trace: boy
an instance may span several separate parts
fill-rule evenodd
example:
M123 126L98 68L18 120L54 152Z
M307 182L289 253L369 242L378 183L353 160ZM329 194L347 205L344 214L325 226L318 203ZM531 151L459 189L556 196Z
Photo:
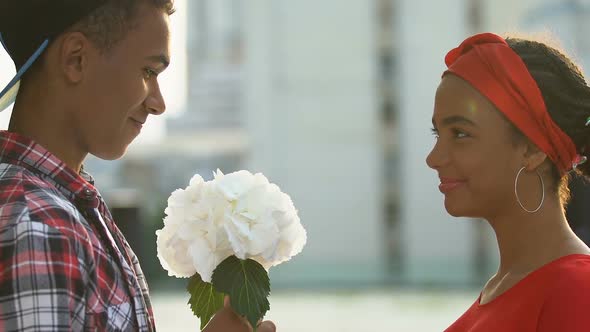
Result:
M0 331L47 330L153 331L155 327L146 282L136 257L114 222L92 179L83 169L83 161L89 153L108 160L120 158L140 131L148 116L162 114L166 109L156 78L169 65L169 16L174 12L172 0L3 0L0 5L0 40L18 69L17 75L0 94L0 106L2 110L16 99L8 131L0 132ZM226 306L204 330L210 332L248 331L249 327ZM275 331L272 322L260 324L259 331Z

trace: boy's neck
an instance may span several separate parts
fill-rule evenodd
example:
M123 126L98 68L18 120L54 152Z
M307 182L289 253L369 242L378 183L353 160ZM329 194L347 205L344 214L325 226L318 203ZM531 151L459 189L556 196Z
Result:
M52 104L50 100L46 100L41 98L37 99L45 102L41 105L35 102L26 102L36 99L28 98L19 100L15 103L8 130L15 133L28 137L45 148L66 164L70 168L79 173L87 152L81 151L78 140L72 136L73 132L72 128L68 125L63 113L63 106L61 110Z

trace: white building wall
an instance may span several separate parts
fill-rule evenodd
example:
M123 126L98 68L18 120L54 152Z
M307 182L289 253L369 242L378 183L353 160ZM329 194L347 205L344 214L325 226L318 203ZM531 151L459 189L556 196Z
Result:
M396 28L399 32L399 53L401 75L399 80L400 98L400 114L402 178L402 228L404 243L404 273L407 281L423 283L466 282L472 281L474 261L474 224L469 220L458 219L448 216L443 205L443 196L438 190L438 178L436 172L426 167L425 158L435 143L430 131L435 92L445 67L444 58L446 52L457 45L468 33L465 1L460 0L438 1L416 0L400 0L398 7L398 19Z
M376 59L374 55L373 6L372 1L317 1L305 0L295 1L259 0L244 7L246 59L245 70L245 121L251 142L247 167L254 171L262 171L291 195L308 232L308 243L302 254L292 261L271 271L273 283L288 282L293 283L324 282L332 284L381 281L384 276L384 242L381 237L382 217L382 197L380 183L382 161L378 144L379 122L375 93Z

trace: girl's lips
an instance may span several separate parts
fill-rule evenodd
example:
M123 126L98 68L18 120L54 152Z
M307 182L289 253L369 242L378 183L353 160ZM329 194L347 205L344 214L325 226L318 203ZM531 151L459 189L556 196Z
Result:
M453 179L445 178L440 178L441 182L439 185L439 190L444 194L448 193L458 188L466 183L466 181L464 180Z

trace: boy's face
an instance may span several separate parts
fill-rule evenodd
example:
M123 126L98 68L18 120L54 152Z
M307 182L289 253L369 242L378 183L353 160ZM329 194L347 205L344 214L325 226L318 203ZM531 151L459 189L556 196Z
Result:
M163 10L142 3L138 9L135 22L122 40L117 43L108 51L93 50L94 56L89 56L83 83L78 91L80 96L73 97L82 101L81 107L72 114L74 137L78 137L82 149L102 159L116 159L124 154L128 146L140 132L149 114L158 115L165 111L165 103L161 94L157 75L167 68L170 55L168 14Z

